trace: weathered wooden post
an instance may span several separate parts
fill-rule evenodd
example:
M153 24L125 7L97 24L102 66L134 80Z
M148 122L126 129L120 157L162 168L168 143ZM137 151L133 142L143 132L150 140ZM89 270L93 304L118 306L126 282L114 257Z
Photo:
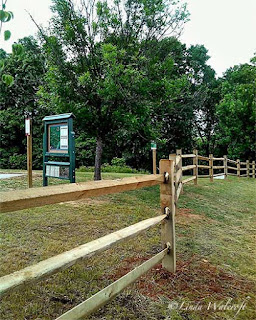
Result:
M165 182L160 184L160 192L161 212L169 215L168 219L166 219L162 222L161 233L161 238L162 246L164 249L167 245L167 243L170 243L171 247L169 254L165 256L162 262L163 267L167 269L170 272L176 272L176 256L175 233L175 198L174 175L174 160L160 160L160 164L159 168L160 170L160 174L165 174Z
M196 156L193 159L193 164L197 167L193 168L193 175L197 177L194 180L194 185L197 185L198 183L198 151L199 150L195 149L194 148L193 153Z
M240 168L241 166L240 161L241 160L237 159L237 176L240 177Z
M249 160L246 160L246 168L247 170L246 171L248 179L250 176L250 165Z
M252 178L255 178L255 161L252 161Z
M27 139L27 171L28 187L31 188L32 188L32 119L29 117L28 116L25 120L25 132Z
M209 169L210 181L213 182L213 154L209 154L209 167L210 167Z
M179 187L179 183L181 182L183 174L182 171L182 149L177 149L176 152L176 156L180 156L181 159L180 160L177 164L177 171L181 170L181 174L177 182L177 187ZM183 193L183 186L182 184L181 193Z
M225 178L226 179L228 175L227 160L227 155L222 156L224 157L223 164L224 168L224 172Z
M153 174L156 174L157 173L156 160L156 144L153 140L151 143L152 156L153 160Z

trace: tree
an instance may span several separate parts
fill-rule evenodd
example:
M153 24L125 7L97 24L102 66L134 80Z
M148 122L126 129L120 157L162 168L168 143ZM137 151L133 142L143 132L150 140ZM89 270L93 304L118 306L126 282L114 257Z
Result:
M39 169L42 165L42 117L48 112L45 106L39 107L37 103L36 94L38 87L42 82L42 78L45 71L45 60L41 50L34 38L30 37L26 37L17 44L22 46L22 53L14 51L10 54L5 53L2 49L0 52L0 57L4 62L4 66L0 73L0 78L4 74L9 74L13 76L14 80L12 86L8 86L4 83L0 81L0 103L1 109L0 114L1 136L1 167L26 168L26 144L24 124L24 117L25 113L31 114L33 118L33 166Z
M89 135L96 138L95 171L94 179L101 179L101 161L104 144L121 130L136 132L142 126L150 125L150 112L147 93L150 86L145 69L145 52L147 45L142 48L141 43L148 43L153 40L160 41L168 32L178 34L188 17L186 6L179 5L179 1L147 0L130 0L124 1L116 0L110 5L105 1L100 1L95 5L94 1L81 1L79 11L71 0L54 0L52 9L55 15L52 21L52 35L47 35L41 30L42 37L45 41L45 49L48 55L49 70L46 76L45 85L40 88L41 103L55 106L62 112L67 110L75 112L80 124Z
M242 64L234 67L227 70L224 76L222 86L222 98L217 107L217 115L219 120L218 135L218 143L230 157L243 159L255 159L256 143L256 129L255 125L256 121L256 57L254 57L249 64Z

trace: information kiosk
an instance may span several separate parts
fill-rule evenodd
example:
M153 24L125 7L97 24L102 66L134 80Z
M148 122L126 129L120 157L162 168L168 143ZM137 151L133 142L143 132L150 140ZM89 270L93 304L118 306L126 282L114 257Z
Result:
M71 184L75 182L75 134L73 131L73 120L74 116L71 112L66 114L61 114L57 115L47 116L43 119L44 123L43 150L43 186L48 186L48 177L70 180Z

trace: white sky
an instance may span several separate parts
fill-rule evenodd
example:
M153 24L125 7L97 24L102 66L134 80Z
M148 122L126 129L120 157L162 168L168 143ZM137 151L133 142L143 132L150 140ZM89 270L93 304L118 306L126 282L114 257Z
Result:
M188 45L195 44L203 44L209 51L210 58L209 63L215 70L219 77L228 68L236 64L248 62L256 51L256 0L187 0L188 4L188 8L191 14L191 21L186 24L184 32L180 40ZM26 8L33 16L37 22L45 26L52 15L50 10L51 0L7 0L7 10L13 11L15 17L12 21L7 23L6 26L12 33L12 38L8 41L3 41L2 35L0 41L0 47L10 53L12 43L25 36L36 34L37 29L25 11Z

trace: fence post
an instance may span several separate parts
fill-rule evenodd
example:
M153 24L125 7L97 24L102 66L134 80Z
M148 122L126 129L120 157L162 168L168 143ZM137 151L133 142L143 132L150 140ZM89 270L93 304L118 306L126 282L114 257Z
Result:
M213 154L209 154L209 164L210 168L209 169L210 181L213 182Z
M227 155L222 156L224 157L223 164L224 168L224 172L225 178L226 179L228 175L227 160Z
M160 164L159 169L161 174L169 173L169 179L166 179L165 183L161 183L160 188L160 193L161 211L162 213L169 212L169 218L164 220L163 220L161 228L161 238L162 246L164 249L169 242L171 246L170 254L166 255L162 262L163 267L169 271L174 273L176 270L176 255L175 232L175 198L174 175L174 160L160 160Z
M246 160L246 165L247 171L246 169L247 175L247 177L250 177L250 165L249 160Z
M240 170L241 164L240 166L240 161L241 160L237 159L237 176L240 177Z
M194 185L197 185L198 183L198 151L199 150L195 149L194 148L193 153L196 156L193 159L193 163L196 167L193 170L193 175L197 177L194 180Z
M255 178L255 161L252 161L252 178Z
M182 149L177 149L176 151L176 155L181 157L181 160L177 166L177 171L181 169L182 171ZM179 181L177 181L177 188L179 184L179 183L182 179L183 172L180 177ZM181 193L183 193L183 184L182 186Z

